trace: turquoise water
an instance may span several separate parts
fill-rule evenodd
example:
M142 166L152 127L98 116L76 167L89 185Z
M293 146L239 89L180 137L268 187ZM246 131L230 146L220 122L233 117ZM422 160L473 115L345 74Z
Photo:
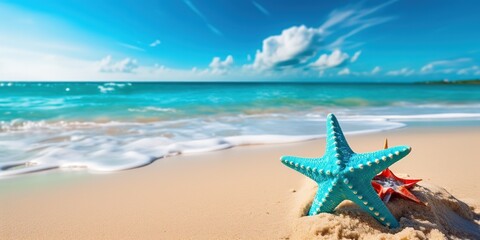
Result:
M394 114L400 112L414 114L436 112L435 108L477 107L480 102L480 85L449 85L379 84L317 84L311 83L289 84L233 83L89 83L2 83L0 87L0 121L11 121L15 119L21 119L33 121L46 120L52 121L57 120L118 120L123 121L149 119L176 119L184 117L224 114L247 114L267 112L307 111L312 108L337 109L362 113L369 108L381 107L388 108L388 112ZM428 107L432 109L422 110L418 108ZM447 108L445 112L452 111Z
M321 137L324 132L324 117L330 112L335 113L340 120L345 131L349 133L356 133L388 130L419 122L431 124L449 122L453 124L480 122L480 85L368 84L268 83L16 83L2 82L0 88L0 175L11 175L53 168L72 169L87 169L93 171L114 171L146 165L159 158L184 153L218 150L240 145L298 141Z

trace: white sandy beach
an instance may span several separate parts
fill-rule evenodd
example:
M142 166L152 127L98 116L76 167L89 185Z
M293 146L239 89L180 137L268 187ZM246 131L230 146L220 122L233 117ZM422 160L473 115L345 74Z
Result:
M50 172L0 180L0 239L312 239L337 239L341 238L364 239L407 239L480 238L480 212L478 205L480 198L480 161L478 152L479 128L471 127L412 127L393 131L364 135L347 136L350 145L355 152L375 151L382 148L384 139L388 137L391 146L409 144L413 150L408 156L392 166L391 170L399 175L424 179L413 191L427 206L418 205L399 199L392 200L388 205L401 224L399 229L387 230L349 202L344 202L334 214L322 214L311 217L301 217L316 191L313 181L281 164L278 158L282 155L293 155L311 157L323 155L325 146L324 139L293 144L263 145L240 147L222 151L174 157L159 160L146 167L109 174L91 174ZM46 179L67 179L60 183L51 183Z

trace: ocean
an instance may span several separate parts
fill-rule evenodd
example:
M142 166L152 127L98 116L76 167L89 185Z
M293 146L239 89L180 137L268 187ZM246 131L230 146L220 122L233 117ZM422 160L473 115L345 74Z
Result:
M390 130L416 124L431 125L442 124L457 125L472 124L480 126L480 85L378 84L277 83L122 83L68 82L60 83L38 82L0 82L0 178L51 169L84 169L91 172L109 172L145 166L156 160L176 155L220 150L242 145L297 142L324 137L326 114L332 113L336 114L346 135Z

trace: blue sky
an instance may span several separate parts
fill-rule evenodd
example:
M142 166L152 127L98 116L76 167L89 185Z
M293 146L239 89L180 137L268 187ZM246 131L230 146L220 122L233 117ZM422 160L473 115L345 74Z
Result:
M245 0L219 1L180 0L146 1L34 0L0 0L0 80L112 80L207 81L388 81L401 82L443 79L465 79L480 78L480 17L477 12L480 2L472 0L452 1L433 0L413 1L302 1Z

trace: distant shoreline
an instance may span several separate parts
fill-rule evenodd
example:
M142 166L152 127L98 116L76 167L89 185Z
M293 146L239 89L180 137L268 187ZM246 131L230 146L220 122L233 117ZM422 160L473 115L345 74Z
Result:
M439 85L447 85L451 84L458 85L475 85L480 84L480 79L473 79L471 80L456 80L449 81L451 80L445 80L431 81L419 82L420 84Z

